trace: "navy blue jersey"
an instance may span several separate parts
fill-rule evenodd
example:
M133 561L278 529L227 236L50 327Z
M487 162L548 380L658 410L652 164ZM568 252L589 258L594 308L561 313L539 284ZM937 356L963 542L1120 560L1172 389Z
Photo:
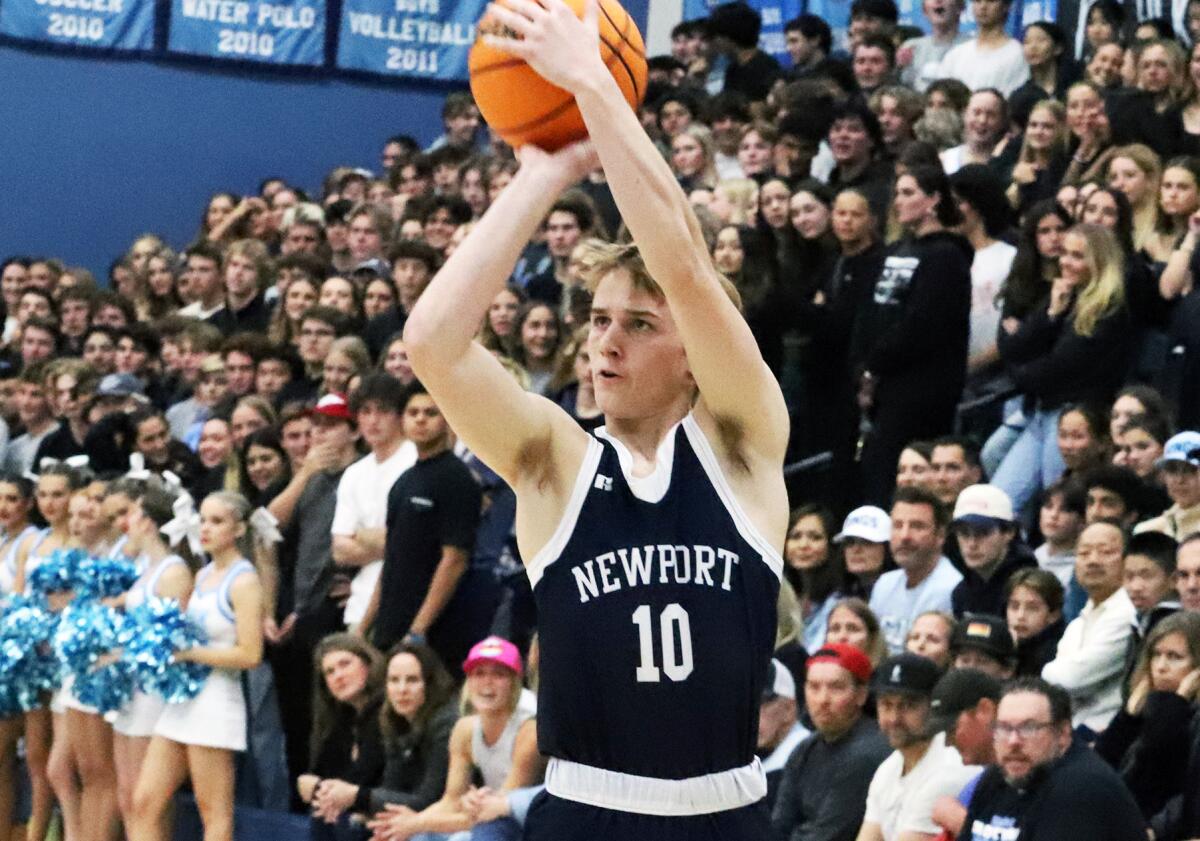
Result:
M555 534L528 567L537 605L540 642L538 741L542 754L626 774L677 780L746 766L755 759L759 701L776 635L776 607L782 563L777 552L757 532L734 499L711 448L691 414L669 433L659 451L657 471L648 478L628 480L633 459L623 445L599 431L590 444L564 517Z

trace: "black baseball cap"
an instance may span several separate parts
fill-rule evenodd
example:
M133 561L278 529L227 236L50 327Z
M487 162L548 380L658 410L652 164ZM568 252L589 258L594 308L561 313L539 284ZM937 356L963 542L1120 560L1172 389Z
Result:
M976 649L1006 664L1014 657L1014 644L1006 623L998 617L985 614L965 613L952 636L951 649L956 655L962 649Z
M995 678L977 669L953 669L941 678L934 688L931 701L931 713L927 732L932 735L953 728L958 717L962 712L974 708L984 697L998 702L1001 692L1001 683Z
M909 652L903 652L884 661L874 672L873 689L877 695L888 693L901 693L929 697L942 674L936 663L928 658Z

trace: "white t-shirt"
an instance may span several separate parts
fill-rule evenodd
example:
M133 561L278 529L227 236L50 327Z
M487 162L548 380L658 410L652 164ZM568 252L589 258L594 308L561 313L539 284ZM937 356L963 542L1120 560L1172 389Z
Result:
M970 326L969 355L973 357L995 345L1001 312L997 299L1000 291L1009 274L1017 249L1006 242L998 241L975 252L971 268L972 294Z
M963 577L943 555L932 572L916 587L908 588L904 570L896 570L883 574L873 587L870 600L870 608L878 617L890 654L897 654L903 651L908 631L916 617L928 611L951 611L951 593Z
M335 511L331 529L332 535L353 536L359 529L382 528L386 525L388 492L400 475L417 462L417 447L410 441L404 441L387 460L380 462L370 453L347 468L339 482ZM382 568L382 557L363 566L352 580L351 594L344 611L344 619L349 627L356 625L362 620Z
M961 81L974 91L986 88L997 88L1007 97L1031 78L1029 68L1024 56L1022 43L1010 37L1004 45L998 48L981 49L976 38L953 47L946 55L940 67L939 78L954 78Z
M957 750L945 744L945 733L939 733L934 738L924 756L907 774L903 774L903 756L897 751L888 756L875 772L869 787L864 822L879 825L885 841L891 841L907 831L936 835L942 831L931 819L934 802L942 796L956 797L966 783L979 772L979 768L964 765Z

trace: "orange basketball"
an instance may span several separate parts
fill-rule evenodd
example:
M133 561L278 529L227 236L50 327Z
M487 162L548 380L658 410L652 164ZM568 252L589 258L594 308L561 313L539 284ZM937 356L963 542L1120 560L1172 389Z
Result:
M482 117L497 134L514 147L529 143L551 151L586 137L587 131L572 94L545 80L523 60L486 44L478 37L469 54L470 85ZM644 96L647 80L647 66L643 39L632 19L616 0L600 0L599 34L602 57L632 108L638 108ZM583 0L565 0L577 15L582 15Z

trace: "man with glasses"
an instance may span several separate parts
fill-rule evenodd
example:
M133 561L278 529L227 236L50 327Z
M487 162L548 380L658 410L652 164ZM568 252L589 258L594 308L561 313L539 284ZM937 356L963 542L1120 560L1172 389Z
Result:
M1085 745L1071 737L1071 698L1064 689L1037 678L1022 678L1006 685L999 701L992 737L997 763L986 770L976 785L959 841L1055 841L1086 838L1090 841L1138 841L1147 835L1138 807L1119 777Z

